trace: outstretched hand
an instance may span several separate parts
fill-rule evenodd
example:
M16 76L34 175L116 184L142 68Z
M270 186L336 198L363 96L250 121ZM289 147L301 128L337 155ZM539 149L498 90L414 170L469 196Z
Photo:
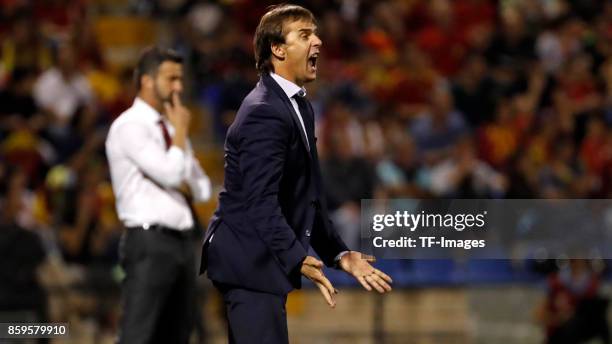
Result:
M334 308L336 304L333 295L339 293L333 286L323 273L323 263L315 258L311 256L307 256L304 260L301 267L301 273L306 277L312 281L319 289L324 298L330 307Z
M370 263L375 262L376 258L354 251L350 251L341 258L339 263L341 268L348 273L355 277L366 290L370 291L374 289L382 294L392 290L391 286L392 280L390 277L383 272L373 267Z

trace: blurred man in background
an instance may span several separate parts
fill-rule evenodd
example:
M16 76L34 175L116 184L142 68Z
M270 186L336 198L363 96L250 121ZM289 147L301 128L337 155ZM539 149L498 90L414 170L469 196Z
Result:
M111 126L106 143L106 148L117 205L118 214L126 229L123 236L120 250L121 262L126 274L123 284L123 312L119 337L120 343L187 343L192 329L195 303L196 270L195 261L195 243L197 236L197 220L189 199L192 195L198 202L210 198L210 181L195 158L187 137L190 121L190 113L180 100L183 89L183 77L182 58L173 51L159 48L150 48L143 53L135 72L138 94L132 107L119 116Z

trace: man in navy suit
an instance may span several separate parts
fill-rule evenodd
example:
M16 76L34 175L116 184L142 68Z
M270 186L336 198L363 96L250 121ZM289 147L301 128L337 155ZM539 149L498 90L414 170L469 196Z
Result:
M337 292L322 272L323 264L341 269L352 275L368 290L374 289L383 294L391 290L389 276L369 264L375 259L348 249L330 223L323 191L315 138L313 109L305 96L304 85L316 79L317 61L322 43L316 33L315 19L309 10L296 5L281 5L272 8L262 17L255 34L254 43L256 64L261 76L259 83L244 100L233 123L228 130L225 146L225 175L224 188L219 197L219 206L209 226L204 242L201 272L208 269L208 276L222 293L226 305L229 325L229 339L231 343L288 343L285 303L287 294L294 288L300 288L302 275L314 282L329 305L335 307L334 296ZM307 255L311 245L322 261Z

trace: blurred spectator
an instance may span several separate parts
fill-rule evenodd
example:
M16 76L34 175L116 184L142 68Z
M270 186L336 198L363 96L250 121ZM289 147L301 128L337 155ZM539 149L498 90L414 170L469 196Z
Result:
M458 70L467 50L466 32L460 29L456 23L456 19L453 12L452 1L446 0L434 0L429 2L428 11L431 22L426 25L417 33L416 38L417 43L422 50L428 55L437 71L446 76L453 76Z
M18 67L12 71L7 87L0 91L0 151L7 161L24 169L29 179L35 183L39 183L43 175L46 166L45 149L45 142L36 136L44 127L46 122L44 115L40 114L39 110L32 96L32 90L36 75L35 70Z
M98 119L98 111L95 106L94 97L89 82L76 65L74 48L70 43L66 42L60 45L57 56L57 65L41 74L34 87L34 96L39 106L49 114L49 123L43 134L53 147L56 155L55 162L65 162L88 140L92 139Z
M504 175L496 171L490 166L477 158L476 151L473 140L468 136L461 139L456 144L452 152L449 157L434 165L429 168L423 168L419 173L418 178L421 186L425 189L429 191L435 196L447 198L502 198L507 188L507 181Z
M518 153L511 158L508 174L508 189L505 196L510 199L530 199L539 196L537 192L539 184L538 183L538 168L533 164L528 155Z
M3 75L10 76L12 72L15 68L23 68L38 71L48 68L52 62L51 42L45 38L39 30L40 22L33 20L30 9L19 9L10 20L11 23L9 32L2 38L0 61L0 85L2 85Z
M114 207L113 203L104 202L110 190L102 188L102 176L101 172L105 170L101 167L102 162L92 162L79 173L73 188L66 190L65 204L59 234L60 242L64 257L67 262L74 262L82 264L103 263L110 265L117 259L116 246L112 248L111 244L117 244L120 232L120 227L114 216L103 213L110 207ZM104 218L104 216L112 216L113 218Z
M493 81L489 75L487 75L488 66L484 56L474 54L467 57L453 85L453 96L455 100L457 109L465 114L466 119L471 126L476 127L489 121L493 118L495 102L495 95L493 92Z
M598 92L596 81L592 73L593 67L593 60L591 56L587 54L580 54L567 62L563 69L563 73L559 77L559 84L560 90L569 101L569 109L573 114L578 114L593 110L599 106L601 101L601 96Z
M76 53L70 42L63 42L58 48L55 65L41 74L34 87L34 96L39 106L52 115L53 124L60 126L66 126L79 111L85 107L91 107L93 104L93 95L89 83L83 74L78 70L77 66Z
M584 169L577 157L576 148L572 140L567 138L559 138L553 148L550 161L541 169L539 182L541 186L542 196L545 198L569 198L572 196L579 198L588 198L596 185L597 180L585 174Z
M360 229L360 210L361 200L374 198L376 183L376 177L373 166L366 160L355 155L351 148L347 130L338 129L331 134L329 152L322 164L323 181L326 191L327 200L330 216L341 236L350 247L359 247Z
M517 153L520 143L524 136L527 127L517 113L518 111L516 103L522 98L516 98L514 99L502 100L498 102L495 118L493 122L482 126L479 135L479 148L480 154L485 161L494 167L502 170L508 167L507 164L509 159Z
M7 86L2 90L0 90L0 113L3 117L3 121L7 127L3 128L9 130L14 129L5 118L11 117L11 123L20 119L28 120L39 114L39 109L32 95L34 83L37 77L37 73L34 69L21 67L16 67L12 72L8 80Z
M439 85L433 89L429 105L429 110L418 115L414 120L410 128L410 132L416 143L418 150L426 160L432 159L435 160L445 156L449 149L456 143L460 136L467 133L468 128L461 113L456 110L454 106L454 101L449 89L444 85Z
M486 52L489 63L495 66L506 64L514 64L520 68L534 58L534 40L527 28L524 17L518 8L510 6L500 7L500 27L492 39Z
M580 149L580 156L581 160L584 164L586 169L589 173L597 176L601 176L606 168L612 160L612 152L609 138L611 133L601 118L595 117L589 120L587 124L586 134L582 142Z
M28 222L24 201L24 196L27 189L27 175L20 169L16 169L8 175L7 180L5 198L2 203L2 212L0 220L0 282L0 313L7 312L14 312L12 316L8 315L5 321L20 321L47 322L47 297L44 289L40 282L38 275L45 259L46 253L40 238L35 231L24 229L22 222ZM20 319L16 319L18 312L31 312L30 318L26 315Z
M391 90L386 91L390 100L398 103L416 112L420 110L427 105L430 95L439 75L422 51L416 46L412 44L407 44L400 52L399 61L397 65L392 67L389 73L394 75L393 82L386 86Z
M55 40L60 40L66 37L66 35L80 29L77 24L84 15L87 3L87 0L42 0L32 3L33 19L40 24L42 34Z
M337 60L341 62L347 60L354 54L358 52L359 47L358 43L359 41L356 35L359 32L355 30L347 30L347 27L352 27L355 29L352 24L343 18L339 12L333 10L325 12L320 20L320 24L321 36L325 43L325 50L324 54L326 59L330 61Z
M345 102L333 98L326 106L328 108L323 121L319 122L317 130L321 137L321 142L323 146L320 153L322 157L327 157L328 149L337 152L340 144L347 150L346 154L350 156L358 156L363 157L366 151L365 146L365 137L363 125L355 115L356 112L349 108ZM339 134L345 142L335 144L331 142L338 139ZM330 154L338 155L330 151Z
M537 313L538 319L546 329L546 344L566 344L585 343L597 338L602 343L610 343L610 336L606 313L608 305L608 300L600 295L600 278L597 272L593 271L587 260L579 259L573 259L557 272L551 274L548 279L548 293L544 303Z
M384 198L418 198L421 193L415 182L418 165L418 158L413 140L405 132L400 131L399 137L395 138L391 137L388 144L389 148L389 153L387 157L381 159L376 166L377 177L386 194Z

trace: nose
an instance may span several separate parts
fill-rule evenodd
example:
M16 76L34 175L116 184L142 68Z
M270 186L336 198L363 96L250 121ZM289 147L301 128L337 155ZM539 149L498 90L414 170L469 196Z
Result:
M313 39L313 46L316 47L321 47L323 44L322 40L320 39L318 35L314 34L312 35Z

